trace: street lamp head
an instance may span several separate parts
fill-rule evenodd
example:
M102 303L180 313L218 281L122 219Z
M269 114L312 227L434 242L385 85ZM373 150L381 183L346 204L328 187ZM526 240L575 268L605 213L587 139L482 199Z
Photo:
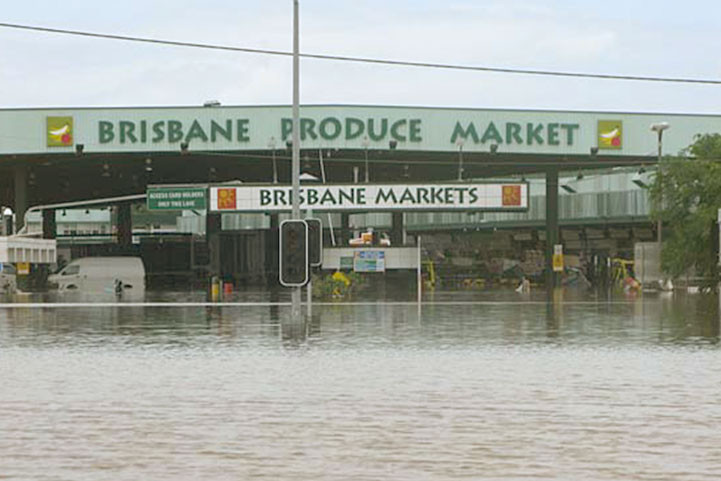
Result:
M300 174L299 179L302 182L318 182L320 179L316 176L308 172L304 172Z
M670 124L667 122L661 122L657 123L651 124L650 129L651 131L660 132L661 132L669 128L670 128Z
M643 175L645 172L645 168L644 171L640 170L633 175L631 179L632 182L636 185L641 188L646 188L647 186L645 177Z

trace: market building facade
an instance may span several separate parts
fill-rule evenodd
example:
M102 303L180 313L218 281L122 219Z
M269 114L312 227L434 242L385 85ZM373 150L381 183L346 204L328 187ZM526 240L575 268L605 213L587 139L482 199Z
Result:
M539 111L378 106L322 105L301 107L300 129L302 170L319 185L306 187L308 207L327 216L326 235L343 244L359 230L373 225L388 230L395 245L412 242L415 234L431 231L450 235L467 231L485 233L508 227L511 237L537 244L549 265L554 244L571 244L574 236L594 239L587 233L600 229L608 239L615 229L648 241L656 235L648 219L648 210L621 206L604 220L590 214L584 223L564 222L564 212L584 195L596 198L597 211L611 179L624 175L627 184L636 173L651 170L658 161L660 136L649 128L666 122L671 128L663 137L663 153L676 154L692 143L696 134L721 132L721 116L638 113ZM174 217L178 232L203 236L207 242L194 242L177 249L190 269L206 260L212 272L234 264L229 276L248 271L272 271L272 238L289 202L290 161L291 113L290 106L0 109L0 204L15 212L17 228L23 228L28 210L44 205L41 224L47 236L56 236L64 205L91 208L84 201L114 198L102 205L114 208L114 225L109 229L106 250L138 249L137 230L152 234L144 240L158 260L158 231L172 231ZM211 195L212 187L222 186L225 193L254 186L260 203L256 209L221 209ZM151 203L140 196L167 185L190 190L186 203ZM484 183L498 186L497 200L477 200ZM94 250L74 240L76 252L87 253ZM585 249L602 247L603 242L586 243ZM139 229L138 218L150 229ZM164 216L162 221L153 220L152 214ZM590 183L589 177L607 180ZM634 195L646 198L641 189Z

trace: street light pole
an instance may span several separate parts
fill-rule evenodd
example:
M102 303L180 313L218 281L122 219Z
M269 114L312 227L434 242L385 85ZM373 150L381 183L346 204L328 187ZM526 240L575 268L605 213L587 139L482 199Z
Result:
M292 118L292 163L291 167L292 187L292 219L300 219L300 205L299 201L300 195L300 146L299 123L299 7L299 0L293 0L293 93ZM293 321L299 321L301 316L301 307L302 287L294 287L291 294L291 313Z
M668 122L661 122L650 125L650 130L658 133L658 142L657 146L658 150L658 172L661 173L662 151L663 151L662 146L663 131L671 127ZM657 239L659 254L660 255L662 244L662 221L660 215L657 224ZM659 197L659 206L658 204L659 212L662 207L662 193Z
M276 151L275 153L276 142L274 137L271 137L269 143L269 148L271 149L272 153L273 180L273 183L276 184L278 183L277 169L276 158Z
M364 148L365 160L365 183L369 183L369 176L368 157L368 153L369 141L367 136L362 139L363 140L362 144Z
M456 143L459 149L459 154L458 152L459 157L458 172L458 181L462 181L463 179L463 146L464 144L463 139L459 138Z

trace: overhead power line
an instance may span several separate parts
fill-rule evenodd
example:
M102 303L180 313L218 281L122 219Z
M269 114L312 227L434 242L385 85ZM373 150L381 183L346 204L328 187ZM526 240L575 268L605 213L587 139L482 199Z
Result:
M497 73L559 77L654 82L721 85L721 80L713 79L670 77L572 72L479 66L396 60L307 53L301 53L302 58L394 66ZM251 48L150 38L100 33L17 24L0 22L0 27L49 33L70 35L104 39L192 48L281 56L293 56L292 52L277 50Z

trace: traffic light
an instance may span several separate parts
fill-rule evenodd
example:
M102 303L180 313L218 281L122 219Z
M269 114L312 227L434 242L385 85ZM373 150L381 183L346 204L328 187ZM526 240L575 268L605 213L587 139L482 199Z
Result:
M322 239L322 224L319 218L309 218L305 220L308 225L308 239L309 245L308 249L309 253L309 265L313 267L321 266L322 262L322 248L323 244Z
M309 280L308 245L308 224L303 220L286 220L280 223L279 237L279 280L282 285L288 287L300 287L305 285Z

